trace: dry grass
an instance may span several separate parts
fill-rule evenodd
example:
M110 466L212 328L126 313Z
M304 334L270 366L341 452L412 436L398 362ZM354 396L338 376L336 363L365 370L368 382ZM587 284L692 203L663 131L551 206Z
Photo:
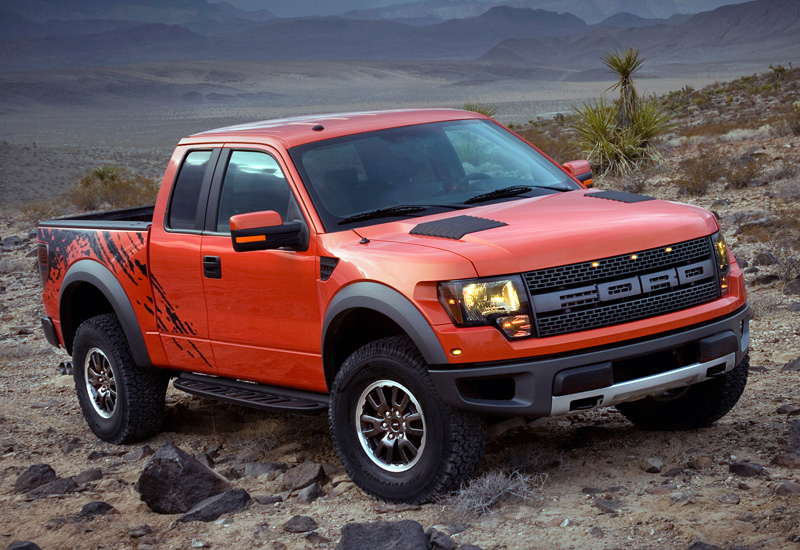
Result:
M472 480L457 492L441 499L440 503L445 505L454 516L460 519L476 518L490 513L496 508L504 504L515 503L528 503L540 495L547 478L545 474L527 474L516 471L494 470Z

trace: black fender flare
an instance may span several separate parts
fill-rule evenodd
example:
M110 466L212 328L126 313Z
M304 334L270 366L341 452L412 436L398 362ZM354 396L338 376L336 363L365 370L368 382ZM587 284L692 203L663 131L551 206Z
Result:
M105 265L93 260L76 261L68 270L61 284L61 291L59 299L59 318L61 319L62 333L67 350L71 355L74 334L78 327L73 327L64 323L69 317L65 315L72 292L78 283L90 284L102 293L111 306L121 325L132 354L134 361L139 367L153 367L139 323L132 305L121 284L113 273ZM70 337L67 339L67 330Z
M413 340L426 362L430 365L448 364L448 359L431 326L414 304L399 292L387 286L373 282L358 282L344 288L333 297L324 316L322 330L322 347L323 359L327 372L331 358L326 353L330 330L330 326L339 315L349 310L359 308L372 310L384 315L393 321Z

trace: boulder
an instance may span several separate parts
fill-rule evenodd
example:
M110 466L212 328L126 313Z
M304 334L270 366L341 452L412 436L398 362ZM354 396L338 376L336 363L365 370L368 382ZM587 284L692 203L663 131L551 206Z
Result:
M147 464L135 486L142 500L155 512L165 514L185 513L201 502L231 489L230 483L226 479L168 441L162 445Z
M72 478L60 478L48 483L40 486L28 492L27 496L32 499L38 499L45 498L52 495L73 493L78 490L79 486Z
M324 491L322 489L319 484L315 482L315 483L304 488L298 493L297 498L297 502L303 504L309 504L313 502L319 498L325 495Z
M789 281L784 285L783 292L786 295L800 295L800 277L796 277Z
M307 461L295 467L288 470L283 477L283 488L289 492L306 487L316 482L322 482L325 478L324 470L320 464Z
M90 518L100 515L105 515L114 511L114 507L106 502L100 501L94 501L88 503L81 508L80 515L85 517Z
M200 521L206 522L213 521L217 519L224 514L237 512L247 507L251 500L250 494L243 489L232 489L223 493L204 500L199 503L178 519L179 522Z
M29 467L20 474L15 483L14 488L14 492L28 492L41 486L56 480L58 477L53 469L50 465L41 463L33 465Z
M729 470L736 475L743 477L754 477L759 475L763 472L764 468L762 465L748 462L737 462L729 465Z
M792 372L800 370L800 356L798 358L783 365L781 369L782 372Z
M373 550L377 548L384 550L428 550L428 541L421 524L411 519L393 522L351 523L346 525L342 529L342 538L335 548L339 550Z
M429 543L429 550L456 550L459 546L457 542L453 541L447 534L432 527L431 527L425 533Z
M308 516L301 516L295 515L283 525L283 530L288 532L297 533L305 533L317 529L318 525L314 519Z

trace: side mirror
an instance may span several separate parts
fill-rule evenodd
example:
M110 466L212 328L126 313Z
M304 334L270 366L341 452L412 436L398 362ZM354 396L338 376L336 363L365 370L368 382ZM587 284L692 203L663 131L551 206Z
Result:
M590 164L587 160L575 160L563 164L563 168L575 178L589 188L593 188L593 176Z
M283 223L280 215L274 211L261 211L232 216L229 221L234 252L275 249L286 247L298 250L306 250L308 243L308 234L304 223L299 221Z

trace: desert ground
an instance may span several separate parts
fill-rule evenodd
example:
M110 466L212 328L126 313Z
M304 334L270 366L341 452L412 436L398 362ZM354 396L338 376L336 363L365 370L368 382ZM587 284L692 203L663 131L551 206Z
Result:
M466 505L478 498L476 490L468 488L422 507L385 505L362 493L343 476L328 435L327 418L257 412L199 399L170 388L163 433L145 443L154 450L169 441L191 454L209 458L214 468L253 496L281 496L278 503L259 504L212 522L176 523L177 516L155 514L140 499L134 486L149 459L141 444L115 448L96 439L82 419L70 375L59 374L58 364L70 358L47 344L38 325L42 310L33 221L25 206L34 200L57 197L89 170L101 165L120 165L146 176L159 177L176 141L191 132L249 120L304 113L432 105L458 107L468 100L495 105L500 122L518 124L570 109L571 103L600 95L612 82L564 74L544 83L534 78L486 77L487 67L467 70L451 63L413 69L405 65L346 64L335 70L311 62L301 66L244 64L169 66L0 74L0 173L3 196L0 231L0 548L25 539L45 549L178 548L333 549L347 523L410 519L448 534L455 545L474 544L485 550L570 549L800 548L800 431L794 416L800 413L800 296L788 293L796 244L797 203L800 199L800 136L781 128L777 117L787 105L786 95L709 84L768 69L742 66L666 72L640 80L640 89L659 93L683 89L688 106L679 110L678 127L661 142L664 164L632 178L599 180L599 187L633 190L665 199L692 203L716 211L736 257L749 271L746 278L753 308L750 377L745 393L733 411L708 429L679 433L646 432L636 429L612 408L529 424L518 422L493 428L478 477L527 475L526 499L510 497L484 514L470 513ZM746 184L734 187L722 180L710 181L707 194L684 194L677 182L688 161L712 154L728 165L746 157L757 162L757 170ZM291 469L307 461L325 465L324 496L306 505L284 487L280 471L249 476L253 463L278 462ZM76 492L35 499L14 489L18 477L29 465L49 463L60 478L83 476ZM318 526L310 534L285 531L286 521L297 515L313 517ZM113 506L112 513L90 517L80 514L84 504L101 500ZM554 121L530 125L532 131L552 135ZM778 246L777 234L790 240Z

